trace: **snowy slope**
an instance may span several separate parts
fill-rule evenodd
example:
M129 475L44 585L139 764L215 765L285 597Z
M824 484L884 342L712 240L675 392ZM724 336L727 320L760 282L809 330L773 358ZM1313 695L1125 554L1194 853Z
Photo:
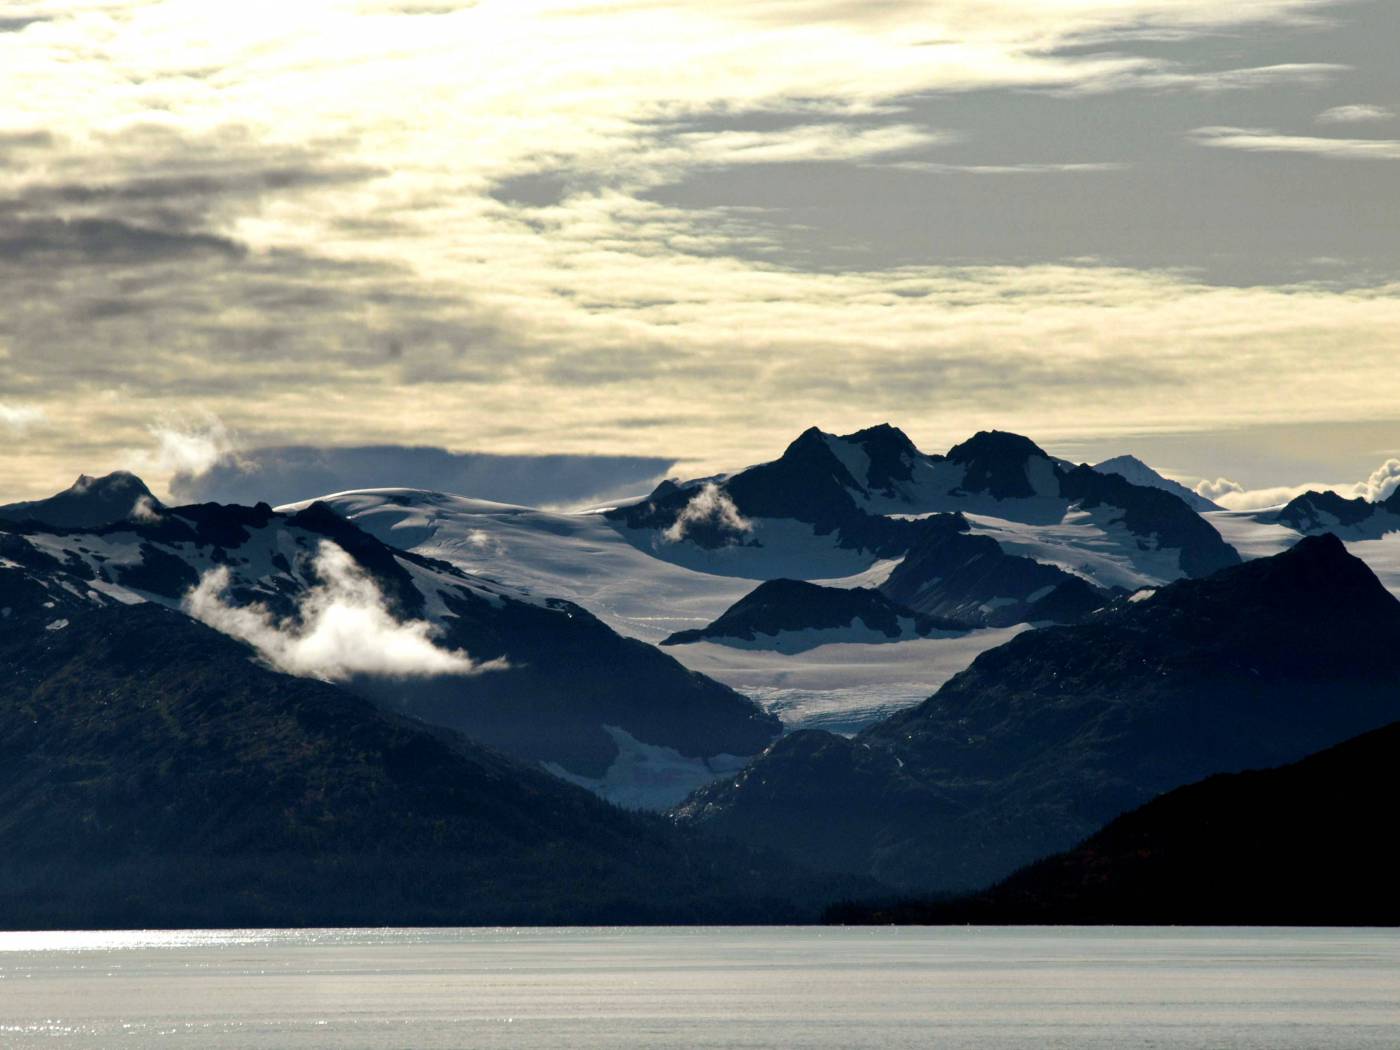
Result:
M1096 472L1116 474L1137 485L1155 488L1172 493L1199 512L1215 511L1223 508L1180 483L1167 478L1133 455L1122 455L1093 465Z

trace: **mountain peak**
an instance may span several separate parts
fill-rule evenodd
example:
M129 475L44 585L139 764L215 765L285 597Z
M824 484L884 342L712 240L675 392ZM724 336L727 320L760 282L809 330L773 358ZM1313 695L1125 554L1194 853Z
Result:
M1044 451L1030 439L1014 433L993 430L978 432L972 437L950 449L946 457L953 462L966 463L982 460L1014 461L1021 462L1032 456L1048 457Z
M867 427L847 435L842 436L842 440L867 446L871 445L896 448L902 451L917 452L917 449L904 431L886 422Z
M150 513L161 506L141 479L129 471L117 471L98 477L83 474L68 488L46 499L0 506L0 518L14 520L28 520L51 526L66 528L96 526Z
M150 491L140 477L128 471L118 470L99 477L81 474L72 486L64 491L77 495L91 495L95 493L126 492L134 490L143 495L152 496Z
M1093 465L1092 470L1103 475L1115 474L1137 486L1153 488L1172 493L1198 512L1221 510L1219 505L1184 485L1164 476L1136 456L1124 454Z

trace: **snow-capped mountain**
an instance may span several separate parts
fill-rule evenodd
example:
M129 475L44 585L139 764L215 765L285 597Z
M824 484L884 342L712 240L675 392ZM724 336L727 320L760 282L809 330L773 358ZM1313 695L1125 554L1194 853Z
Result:
M1219 505L1182 484L1165 477L1133 455L1121 455L1094 465L1093 469L1101 473L1119 475L1135 485L1160 489L1172 493L1197 512L1217 511L1222 509Z
M1332 491L1309 491L1296 497L1270 517L1272 521L1301 533L1314 535L1330 531L1346 539L1377 539L1389 533L1400 532L1400 488L1384 501L1372 502L1363 498L1347 499Z
M608 513L633 543L663 558L706 571L763 578L849 575L880 559L902 557L924 533L913 519L939 513L963 513L973 530L991 535L1006 551L1058 566L1100 587L1134 589L1188 576L1201 576L1238 562L1238 555L1192 508L1171 493L1054 459L1025 437L998 431L981 432L942 455L921 454L897 428L882 426L840 437L809 428L778 459L726 477L663 485L644 500Z
M679 817L720 833L778 846L809 862L865 873L906 889L970 889L988 884L1027 862L1070 846L1118 814L1172 788L1214 773L1281 764L1400 719L1400 668L1390 656L1400 645L1400 603L1334 536L1308 537L1284 553L1121 599L1082 624L1029 631L983 655L925 702L867 728L852 740L813 731L783 737L739 775L702 788L678 810Z
M1112 599L1110 593L1053 564L1044 564L1026 556L1009 554L988 534L975 534L962 514L927 519L928 528L879 588L885 595L917 611L990 627L1032 622L1077 622Z
M703 571L655 556L651 548L630 542L616 523L603 513L562 514L413 490L373 490L326 496L327 504L385 543L453 564L471 575L539 595L560 596L589 610L619 633L656 645L677 632L701 628L717 619L755 587L752 579ZM1007 640L1019 626L908 638L897 645L875 645L829 636L818 647L794 653L762 648L746 650L705 641L673 647L667 651L685 666L758 699L790 726L819 724L853 730L897 708L917 702L984 650ZM853 575L810 581L831 587L874 587L882 582L896 562L860 558Z
M776 580L761 584L706 627L674 633L661 644L673 646L705 641L743 648L771 649L781 652L800 652L835 643L888 643L937 635L964 635L970 630L966 623L920 614L897 604L876 589L825 587L804 581Z
M164 510L147 520L130 520L88 529L58 529L29 522L0 531L0 566L20 567L49 580L47 586L89 603L153 601L174 608L254 645L271 665L294 673L334 680L392 710L455 729L520 758L537 762L629 803L662 806L761 748L779 732L779 721L730 688L687 670L651 645L620 636L589 612L565 600L531 594L472 575L450 564L387 546L319 503L283 515L262 504L250 509L210 504Z
M415 490L368 490L325 497L337 511L386 542L505 585L576 602L620 632L653 644L716 621L761 581L790 579L843 588L880 588L887 597L924 615L966 622L979 629L955 636L914 633L872 652L876 637L823 632L807 647L757 647L745 650L706 639L670 649L684 665L759 699L792 726L820 724L855 728L901 705L912 704L1025 623L1072 622L1116 593L1136 590L1238 562L1238 556L1202 518L1172 495L1051 458L1025 437L995 431L978 434L941 456L923 454L899 429L883 424L840 437L812 428L800 435L777 460L729 475L664 483L643 500L594 513L558 514Z
M0 506L0 521L31 521L59 527L91 527L135 517L149 517L160 510L161 506L140 478L128 472L120 471L100 477L81 475L70 488L49 498Z

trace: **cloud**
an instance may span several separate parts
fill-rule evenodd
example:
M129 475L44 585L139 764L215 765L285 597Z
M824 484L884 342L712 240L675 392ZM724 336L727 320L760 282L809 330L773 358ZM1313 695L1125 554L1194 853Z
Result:
M1381 502L1390 497L1400 486L1400 459L1391 458L1375 470L1365 482L1361 483L1359 495L1373 502Z
M0 426L17 435L23 435L45 418L45 411L35 406L9 404L4 402L0 402Z
M285 4L267 19L230 4L44 1L21 10L44 24L0 36L0 79L7 88L0 198L0 297L23 308L0 311L7 397L51 404L52 440L6 468L19 494L48 492L73 470L147 441L143 424L178 405L205 405L256 445L434 444L512 454L540 451L704 457L703 468L733 466L790 438L810 417L940 419L934 444L986 423L1029 430L1121 425L1124 404L1150 404L1148 424L1214 421L1223 413L1373 415L1383 412L1397 320L1396 287L1217 289L1183 273L1134 271L1104 264L966 265L956 240L930 246L931 265L896 265L861 242L855 264L790 247L808 218L748 207L667 206L653 199L658 186L774 163L866 170L906 164L989 176L1103 170L1092 152L1059 165L1027 163L993 126L957 146L942 117L953 93L1015 92L1200 91L1315 83L1337 68L1314 63L1212 70L1202 47L1185 62L1166 57L1205 35L1296 23L1335 6L1317 0L959 0L862 4L816 0L678 0L674 3L513 0ZM1071 209L1040 213L1033 198L994 201L1032 226L1074 225L1096 205L1090 193ZM640 406L663 421L642 434L612 421ZM909 211L959 208L935 193ZM518 201L492 196L503 185L533 188ZM860 216L864 182L847 200Z
M457 453L436 447L379 445L345 447L277 446L238 450L237 456L225 456L205 471L176 473L169 484L173 497L183 502L218 502L250 505L260 501L276 506L352 489L396 487L424 489L501 502L537 506L589 506L624 495L645 493L675 464L671 458L644 456L545 455L501 455L482 453Z
M711 525L729 534L744 534L753 532L753 524L743 517L732 500L716 483L706 482L686 505L673 523L661 534L666 541L673 543L683 541L691 528L701 525Z
M1395 119L1396 115L1394 111L1381 106L1366 104L1353 104L1334 107L1317 114L1316 121L1323 124L1342 124L1376 122L1382 122Z
M476 674L506 668L505 661L477 664L461 651L446 651L433 644L437 628L427 621L395 621L378 586L341 547L328 541L321 541L313 565L320 582L300 596L297 617L280 621L263 605L233 606L225 596L231 581L229 570L223 566L207 571L182 602L183 611L207 625L252 645L273 667L293 675L338 682L357 675L405 678Z
M1191 135L1198 144L1210 147L1262 153L1291 153L1343 159L1382 160L1400 160L1400 140L1346 139L1281 134L1272 130L1218 126L1197 128Z
M1117 172L1127 170L1131 165L1118 162L1087 162L988 164L950 164L926 161L892 161L884 166L892 169L937 174L1036 175L1049 174Z
M1221 477L1214 480L1204 480L1195 485L1195 493L1213 501L1219 502L1222 497L1241 494L1245 491L1245 487L1241 484L1230 479Z
M1265 509L1280 506L1309 491L1332 491L1347 499L1361 498L1373 502L1381 502L1400 488L1400 459L1391 458L1379 466L1366 480L1352 483L1313 482L1285 486L1277 486L1258 489L1248 489L1240 483L1224 478L1200 482L1195 489L1197 493L1213 500L1227 509L1244 511Z
M234 439L222 421L210 414L202 423L193 425L165 423L148 426L148 431L156 441L156 448L134 454L133 460L136 471L153 470L162 475L197 477L207 473L223 462L235 459L236 451Z
M158 522L161 518L159 507L151 497L142 495L133 506L130 515L131 519L139 522L148 523Z

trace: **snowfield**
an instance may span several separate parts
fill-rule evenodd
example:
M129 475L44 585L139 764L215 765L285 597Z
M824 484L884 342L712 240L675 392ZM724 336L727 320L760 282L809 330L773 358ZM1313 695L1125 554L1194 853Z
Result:
M383 489L334 494L322 500L383 542L448 562L470 573L541 597L562 597L585 607L620 633L655 644L676 631L706 626L765 579L792 567L793 554L755 548L726 548L709 553L691 544L672 545L690 552L691 563L729 572L708 572L664 559L598 513L563 514L415 490ZM1012 637L1018 629L977 630L957 636L864 644L843 640L780 652L749 650L709 642L667 647L666 652L688 667L756 698L793 728L818 725L850 732L899 708L921 702L978 655ZM851 570L850 574L812 580L830 587L873 587L883 581L898 562L833 549L830 541L793 522L771 522L789 528L782 542L802 546L806 567ZM753 577L730 574L741 560ZM279 509L293 511L310 504L306 502Z

